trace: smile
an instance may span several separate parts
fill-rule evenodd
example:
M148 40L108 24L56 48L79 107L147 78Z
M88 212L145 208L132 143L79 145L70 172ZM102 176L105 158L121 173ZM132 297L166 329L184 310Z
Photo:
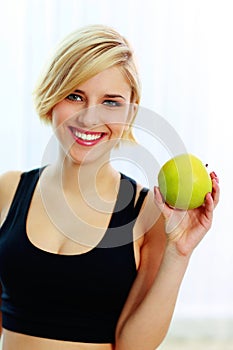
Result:
M106 135L106 133L98 132L93 132L81 130L74 127L69 127L69 131L70 130L72 135L76 142L82 145L89 146L91 146L95 144Z

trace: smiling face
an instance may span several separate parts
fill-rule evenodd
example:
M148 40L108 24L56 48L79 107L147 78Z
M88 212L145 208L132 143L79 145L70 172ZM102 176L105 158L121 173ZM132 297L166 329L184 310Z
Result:
M132 105L130 105L131 91L131 86L118 67L112 67L101 72L92 78L76 87L76 89L63 100L55 105L52 111L52 125L60 143L61 147L73 162L79 164L84 161L89 162L102 157L108 157L112 148L118 143L121 138L123 133L128 127L132 113Z

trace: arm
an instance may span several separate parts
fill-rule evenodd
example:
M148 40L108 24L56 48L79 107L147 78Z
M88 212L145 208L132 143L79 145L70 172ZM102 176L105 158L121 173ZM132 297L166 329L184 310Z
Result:
M168 330L175 306L179 290L192 253L197 244L199 243L211 226L213 210L219 199L219 190L217 182L213 177L213 193L207 195L205 203L202 207L192 210L186 212L173 210L164 204L157 188L155 192L155 201L164 218L163 224L169 232L167 241L162 260L155 277L151 271L156 265L154 255L154 249L156 246L156 236L161 229L161 218L157 222L146 236L147 237L142 247L142 263L139 269L137 278L119 320L116 333L116 350L137 350L141 349L146 350L154 350L161 344Z
M0 227L6 217L8 211L14 196L20 177L21 172L16 171L18 172L9 172L4 174L0 176ZM0 309L0 335L1 337L2 329L2 313ZM0 284L0 308L1 306L1 299L2 289L1 282Z
M0 227L6 217L11 204L19 182L21 174L21 172L17 171L12 171L5 173L0 176Z
M2 330L2 313L0 309L0 336L1 338ZM1 306L1 299L2 289L1 282L0 284L0 308Z

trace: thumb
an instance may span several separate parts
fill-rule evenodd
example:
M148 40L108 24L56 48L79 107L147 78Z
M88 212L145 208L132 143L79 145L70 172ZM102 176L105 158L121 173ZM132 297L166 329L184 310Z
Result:
M186 214L186 211L181 210L177 210L173 208L166 204L164 199L158 187L154 186L154 200L165 220L165 230L167 234L174 232L174 230L178 227L180 223L183 219Z
M163 213L164 208L166 204L165 205L165 201L159 189L159 187L155 186L154 187L154 198L155 202L159 208L161 212L162 211Z

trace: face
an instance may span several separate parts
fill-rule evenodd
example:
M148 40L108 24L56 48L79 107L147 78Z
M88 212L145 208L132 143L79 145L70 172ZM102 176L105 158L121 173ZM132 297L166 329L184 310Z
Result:
M75 163L88 162L109 154L111 150L119 141L123 133L128 127L132 114L132 106L130 105L131 89L129 82L127 81L118 67L113 67L103 71L79 86L69 95L55 106L52 111L52 124L61 146L66 153Z

